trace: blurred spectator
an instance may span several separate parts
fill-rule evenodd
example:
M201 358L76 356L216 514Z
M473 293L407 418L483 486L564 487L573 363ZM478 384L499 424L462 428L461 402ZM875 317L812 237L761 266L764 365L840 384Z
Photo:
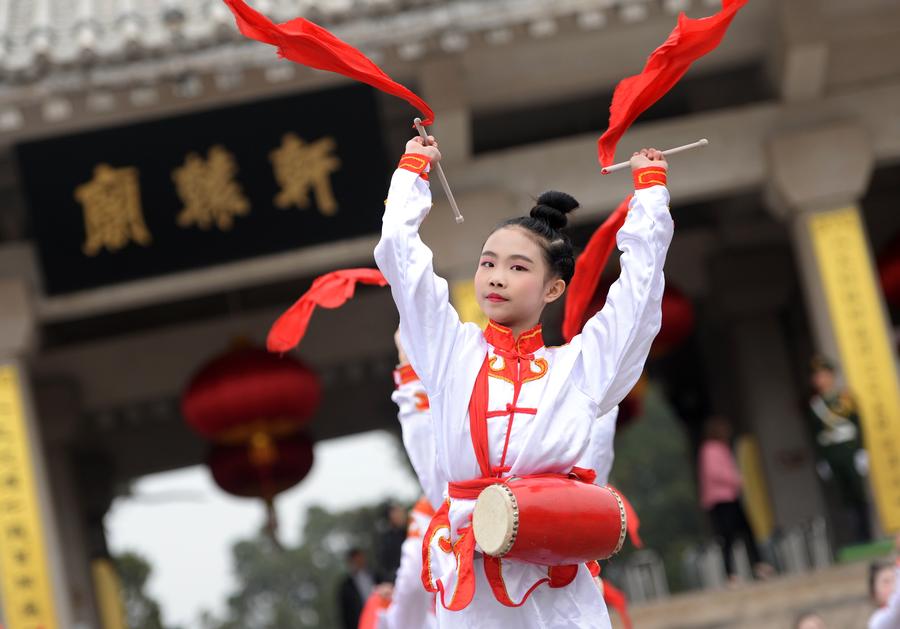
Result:
M839 385L833 365L823 357L817 356L811 360L811 383L813 391L809 404L809 414L819 460L818 468L823 479L833 481L839 492L841 501L847 514L854 519L853 530L857 543L870 540L870 522L868 505L862 477L866 470L865 453L862 449L859 417L855 401L850 393Z
M807 612L800 615L795 622L794 629L827 629L827 626L822 618L818 614L811 612Z
M722 548L724 564L730 583L737 580L732 551L733 542L739 538L743 540L756 577L763 578L771 575L773 569L761 560L760 554L741 503L742 480L730 444L732 433L730 423L723 417L715 416L708 419L704 428L704 440L700 447L698 467L699 473L701 506L709 515L713 530Z
M378 541L378 549L379 569L385 580L392 583L395 579L399 567L401 554L401 547L407 536L408 512L404 507L396 503L389 503L386 507L386 522L379 534Z
M888 562L874 562L870 567L869 584L870 596L878 608L869 619L868 629L900 629L900 557L893 564ZM900 555L900 533L895 540L895 549Z
M368 569L365 555L360 548L352 548L347 554L347 564L348 574L341 583L339 590L339 607L344 629L357 629L360 615L364 604L375 587L376 578Z

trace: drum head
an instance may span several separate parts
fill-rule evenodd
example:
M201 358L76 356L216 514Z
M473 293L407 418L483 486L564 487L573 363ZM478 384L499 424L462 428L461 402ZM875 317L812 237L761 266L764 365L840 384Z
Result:
M480 494L474 507L472 524L476 542L485 554L496 557L501 557L508 552L514 543L518 527L518 509L515 497L511 490L506 485L498 484L485 488Z

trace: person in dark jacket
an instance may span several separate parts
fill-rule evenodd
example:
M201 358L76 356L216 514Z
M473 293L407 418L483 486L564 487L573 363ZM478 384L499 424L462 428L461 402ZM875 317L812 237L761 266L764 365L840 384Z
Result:
M366 601L376 585L376 577L368 568L365 554L358 548L352 548L347 554L347 565L348 573L339 586L338 601L343 629L357 629L361 612Z

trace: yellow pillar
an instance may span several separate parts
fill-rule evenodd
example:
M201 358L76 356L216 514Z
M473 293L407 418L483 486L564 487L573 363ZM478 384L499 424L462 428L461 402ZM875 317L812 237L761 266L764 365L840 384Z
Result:
M771 209L785 218L792 226L795 249L807 302L807 308L817 349L826 355L836 359L859 406L864 443L870 458L870 481L882 529L890 533L900 531L900 379L895 358L892 354L887 311L880 291L865 227L857 203L865 194L875 163L867 131L852 122L843 122L793 133L782 133L769 142L771 181L770 195Z
M865 448L869 452L871 485L882 526L888 532L900 532L900 379L894 357L883 303L871 260L864 226L858 207L851 206L838 209L814 213L804 217L806 231L811 242L837 344L842 370L859 406Z
M20 358L29 350L33 340L34 322L28 290L22 281L3 278L0 282L0 609L7 627L11 629L68 629L71 625L60 554L46 476L44 455L32 402L27 373Z
M99 558L92 562L91 569L97 601L98 612L100 616L103 629L127 629L126 616L122 598L121 583L113 561L107 558Z
M23 629L63 629L59 623L54 599L44 523L39 502L35 466L34 445L28 431L20 366L14 362L2 362L0 366L0 488L0 582L5 620L8 626Z

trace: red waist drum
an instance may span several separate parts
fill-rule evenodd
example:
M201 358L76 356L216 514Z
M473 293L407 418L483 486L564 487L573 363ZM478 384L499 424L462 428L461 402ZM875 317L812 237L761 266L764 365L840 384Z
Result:
M484 554L548 566L568 565L609 558L620 551L626 535L626 514L622 500L614 490L565 477L511 479L502 484L491 485L480 492L474 508L472 525L476 541Z

